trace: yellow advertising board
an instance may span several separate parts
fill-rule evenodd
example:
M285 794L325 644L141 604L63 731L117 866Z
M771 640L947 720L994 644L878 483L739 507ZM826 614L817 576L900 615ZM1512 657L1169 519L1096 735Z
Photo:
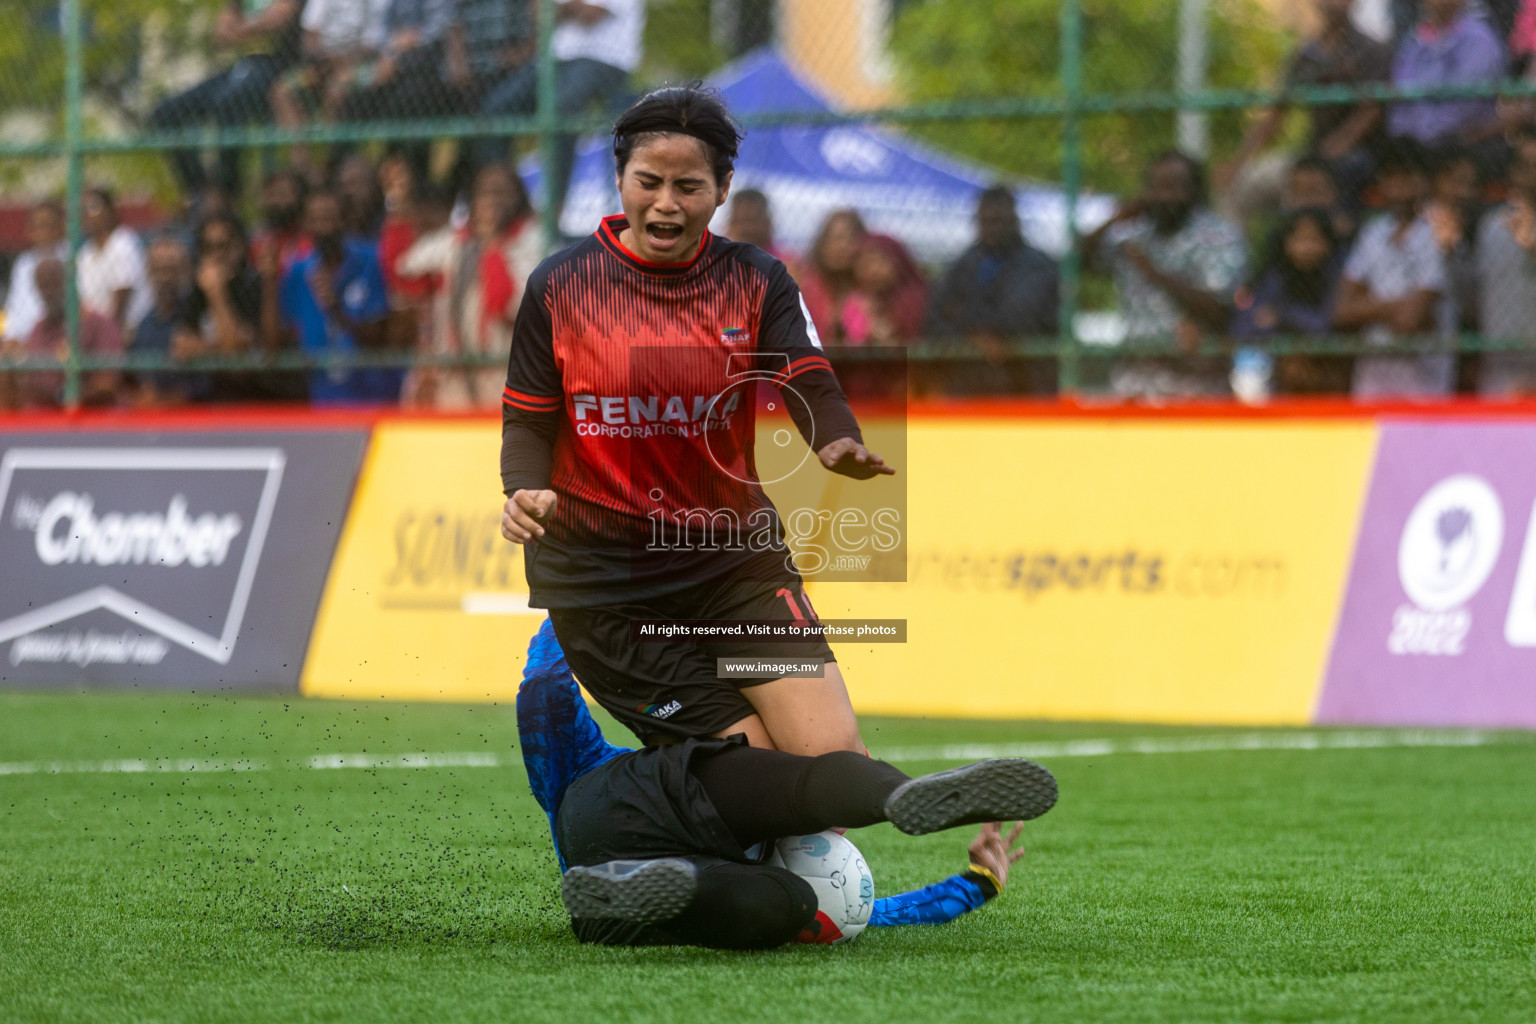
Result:
M908 620L908 643L835 645L856 709L881 714L1284 724L1309 721L1338 613L1377 432L1369 421L960 418L918 418L906 424L899 466L905 478L907 583L812 582L816 610L824 618ZM377 428L326 589L303 678L304 693L319 696L480 701L510 699L541 612L528 610L521 549L499 538L498 429L488 421L387 421ZM901 424L872 421L865 431L895 453ZM844 480L812 500L840 501L863 484Z
M301 683L302 691L311 696L468 701L510 700L515 694L527 644L544 615L529 611L521 548L500 537L499 422L488 420L384 422L377 425L324 592Z
M828 583L811 588L823 618L907 618L906 645L841 645L836 649L856 709L882 714L1283 724L1309 722L1338 611L1377 432L1370 422L959 419L915 421L908 431L908 579L902 584Z

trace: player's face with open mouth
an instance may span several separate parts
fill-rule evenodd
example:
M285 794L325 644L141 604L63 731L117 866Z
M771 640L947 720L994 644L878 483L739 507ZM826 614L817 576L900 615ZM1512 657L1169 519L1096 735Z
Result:
M688 260L694 253L715 210L726 201L731 175L717 182L703 143L689 135L662 135L636 146L618 183L623 208L629 226L619 240L640 258L661 263Z

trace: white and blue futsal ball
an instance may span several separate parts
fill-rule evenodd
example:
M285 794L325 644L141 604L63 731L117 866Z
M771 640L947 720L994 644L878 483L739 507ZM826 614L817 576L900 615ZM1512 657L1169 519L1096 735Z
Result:
M801 943L832 944L850 941L858 936L869 923L874 899L874 880L861 853L851 841L834 830L809 835L789 837L777 841L775 854L768 862L784 867L807 881L815 892L818 900L816 919L796 938Z

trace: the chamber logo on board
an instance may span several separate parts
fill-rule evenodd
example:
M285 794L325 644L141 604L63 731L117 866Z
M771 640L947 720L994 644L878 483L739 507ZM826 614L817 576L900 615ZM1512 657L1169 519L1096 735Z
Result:
M1504 511L1496 491L1484 480L1476 475L1460 474L1442 480L1425 493L1408 516L1399 544L1398 571L1402 588L1411 603L1400 606L1395 612L1387 649L1401 655L1460 655L1473 621L1466 604L1485 586L1497 562L1504 539Z
M8 584L0 590L0 644L9 643L8 662L157 664L175 644L218 664L229 664L241 628L282 479L286 456L276 448L11 448L0 459L0 574Z

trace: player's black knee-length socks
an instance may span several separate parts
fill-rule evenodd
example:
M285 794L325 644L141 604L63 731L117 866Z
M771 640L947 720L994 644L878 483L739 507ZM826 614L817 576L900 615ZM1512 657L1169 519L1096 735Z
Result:
M744 847L785 836L808 834L834 827L860 827L885 820L884 805L887 796L910 778L894 766L859 753L840 751L812 757L747 747L729 747L710 756L694 759L691 769L735 838Z
M683 944L725 949L772 949L792 941L814 918L819 901L808 882L783 868L725 863L709 866L700 871L696 896L679 916L657 927L657 938L664 944Z

